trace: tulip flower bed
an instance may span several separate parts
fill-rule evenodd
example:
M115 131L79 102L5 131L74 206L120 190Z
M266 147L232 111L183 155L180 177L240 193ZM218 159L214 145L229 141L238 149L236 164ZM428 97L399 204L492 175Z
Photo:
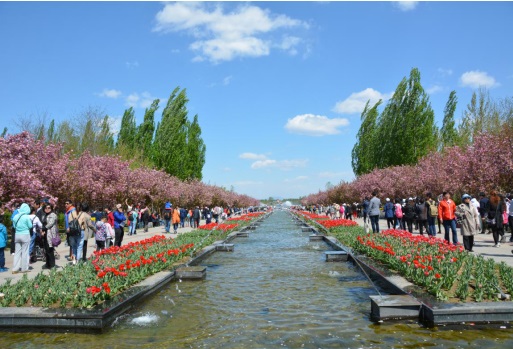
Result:
M51 270L49 274L40 273L33 279L28 279L26 274L18 283L11 284L11 280L7 280L0 288L0 292L5 295L0 300L0 306L4 307L15 306L28 306L90 308L102 302L127 289L131 286L160 271L171 270L176 266L189 260L193 252L211 244L217 240L225 238L229 229L237 225L226 225L221 229L211 231L199 229L179 236L175 239L168 239L164 236L157 236L137 242L132 242L120 247L113 247L94 253L89 262L80 263L75 266L68 265L61 271Z
M358 225L356 221L341 219L332 220L330 219L326 220L320 219L316 219L317 222L326 228L332 228L341 226L345 227L356 226Z
M220 230L224 232L231 231L238 227L238 224L227 224L219 223L221 224L215 223L211 223L203 225L202 225L197 228L199 229L212 231L210 230Z
M356 251L365 255L376 261L380 262L390 270L401 275L416 285L421 287L441 301L465 302L472 301L476 302L497 300L499 289L506 293L513 294L513 269L504 263L497 264L494 260L470 254L464 250L462 246L454 246L441 239L422 236L399 230L387 230L378 234L366 233L361 226L337 226L328 228L329 233L337 238L340 242Z

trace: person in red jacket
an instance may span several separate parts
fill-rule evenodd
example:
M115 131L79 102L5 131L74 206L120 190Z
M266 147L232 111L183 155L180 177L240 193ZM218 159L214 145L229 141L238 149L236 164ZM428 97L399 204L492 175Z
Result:
M453 244L456 245L458 244L458 240L457 236L455 214L456 206L453 200L451 200L451 196L449 192L443 192L443 200L440 201L438 208L438 218L442 223L444 227L445 233L445 240L450 242L449 229L452 229L452 234Z

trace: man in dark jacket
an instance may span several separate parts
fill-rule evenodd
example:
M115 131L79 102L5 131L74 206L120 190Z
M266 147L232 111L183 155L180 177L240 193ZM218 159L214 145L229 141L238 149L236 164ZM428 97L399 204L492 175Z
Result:
M193 212L193 214L194 228L198 228L201 216L201 212L200 211L199 206L196 206L196 207Z
M484 192L482 192L478 195L480 196L479 205L479 211L481 218L481 234L485 234L486 231L488 227L487 226L485 218L486 208L487 205L489 201Z

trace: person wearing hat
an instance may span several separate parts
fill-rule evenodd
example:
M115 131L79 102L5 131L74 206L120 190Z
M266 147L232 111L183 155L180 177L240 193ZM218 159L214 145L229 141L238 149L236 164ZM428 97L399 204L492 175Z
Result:
M466 251L473 252L474 239L474 235L478 234L481 228L480 223L481 218L479 213L477 209L471 202L471 196L465 193L462 197L462 202L459 206L458 204L455 214L460 225L461 229L461 233L463 240L463 244Z
M394 228L394 211L395 207L393 203L391 202L389 198L386 198L384 208L385 217L387 221L387 225L388 229Z

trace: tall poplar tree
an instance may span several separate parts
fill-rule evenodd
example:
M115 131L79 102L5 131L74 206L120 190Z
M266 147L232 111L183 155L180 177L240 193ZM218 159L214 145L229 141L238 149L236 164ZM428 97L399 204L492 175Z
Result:
M123 115L117 141L117 149L120 150L123 148L129 151L133 150L135 146L135 139L137 130L135 116L133 107L128 108L130 109L126 109Z
M144 157L150 159L153 154L153 150L152 146L154 137L155 130L155 126L154 115L159 106L159 99L155 99L152 103L150 107L145 110L144 120L142 124L138 126L137 131L135 138L135 142L136 146L140 148Z
M187 133L188 121L187 116L188 112L186 106L188 101L185 89L182 90L178 87L172 91L162 115L162 119L156 131L155 138L153 145L153 156L155 165L166 172L183 180L187 178L188 173L184 162L187 157L185 151L187 148Z
M380 144L376 145L378 168L400 165L414 164L422 157L436 149L438 130L434 122L434 113L429 101L429 97L422 87L420 80L420 73L417 68L413 68L408 79L404 78L397 87L393 96L388 102L379 120L377 136Z
M187 155L184 159L187 165L186 171L185 176L186 174L187 179L193 179L202 180L202 170L205 163L206 146L203 141L201 137L201 129L198 121L198 117L199 116L195 115L193 121L189 124L188 128L187 141L187 149L186 153Z
M378 106L383 102L380 100L371 108L369 104L370 101L367 102L361 116L361 125L357 135L357 140L352 150L352 168L356 176L371 172L377 165L376 158L376 153L375 149L379 146L376 141L377 121L378 115L379 117Z
M444 110L444 116L443 123L442 127L440 131L440 150L443 150L444 148L453 146L458 144L458 134L455 125L454 115L457 104L457 100L456 91L452 90L450 94Z

